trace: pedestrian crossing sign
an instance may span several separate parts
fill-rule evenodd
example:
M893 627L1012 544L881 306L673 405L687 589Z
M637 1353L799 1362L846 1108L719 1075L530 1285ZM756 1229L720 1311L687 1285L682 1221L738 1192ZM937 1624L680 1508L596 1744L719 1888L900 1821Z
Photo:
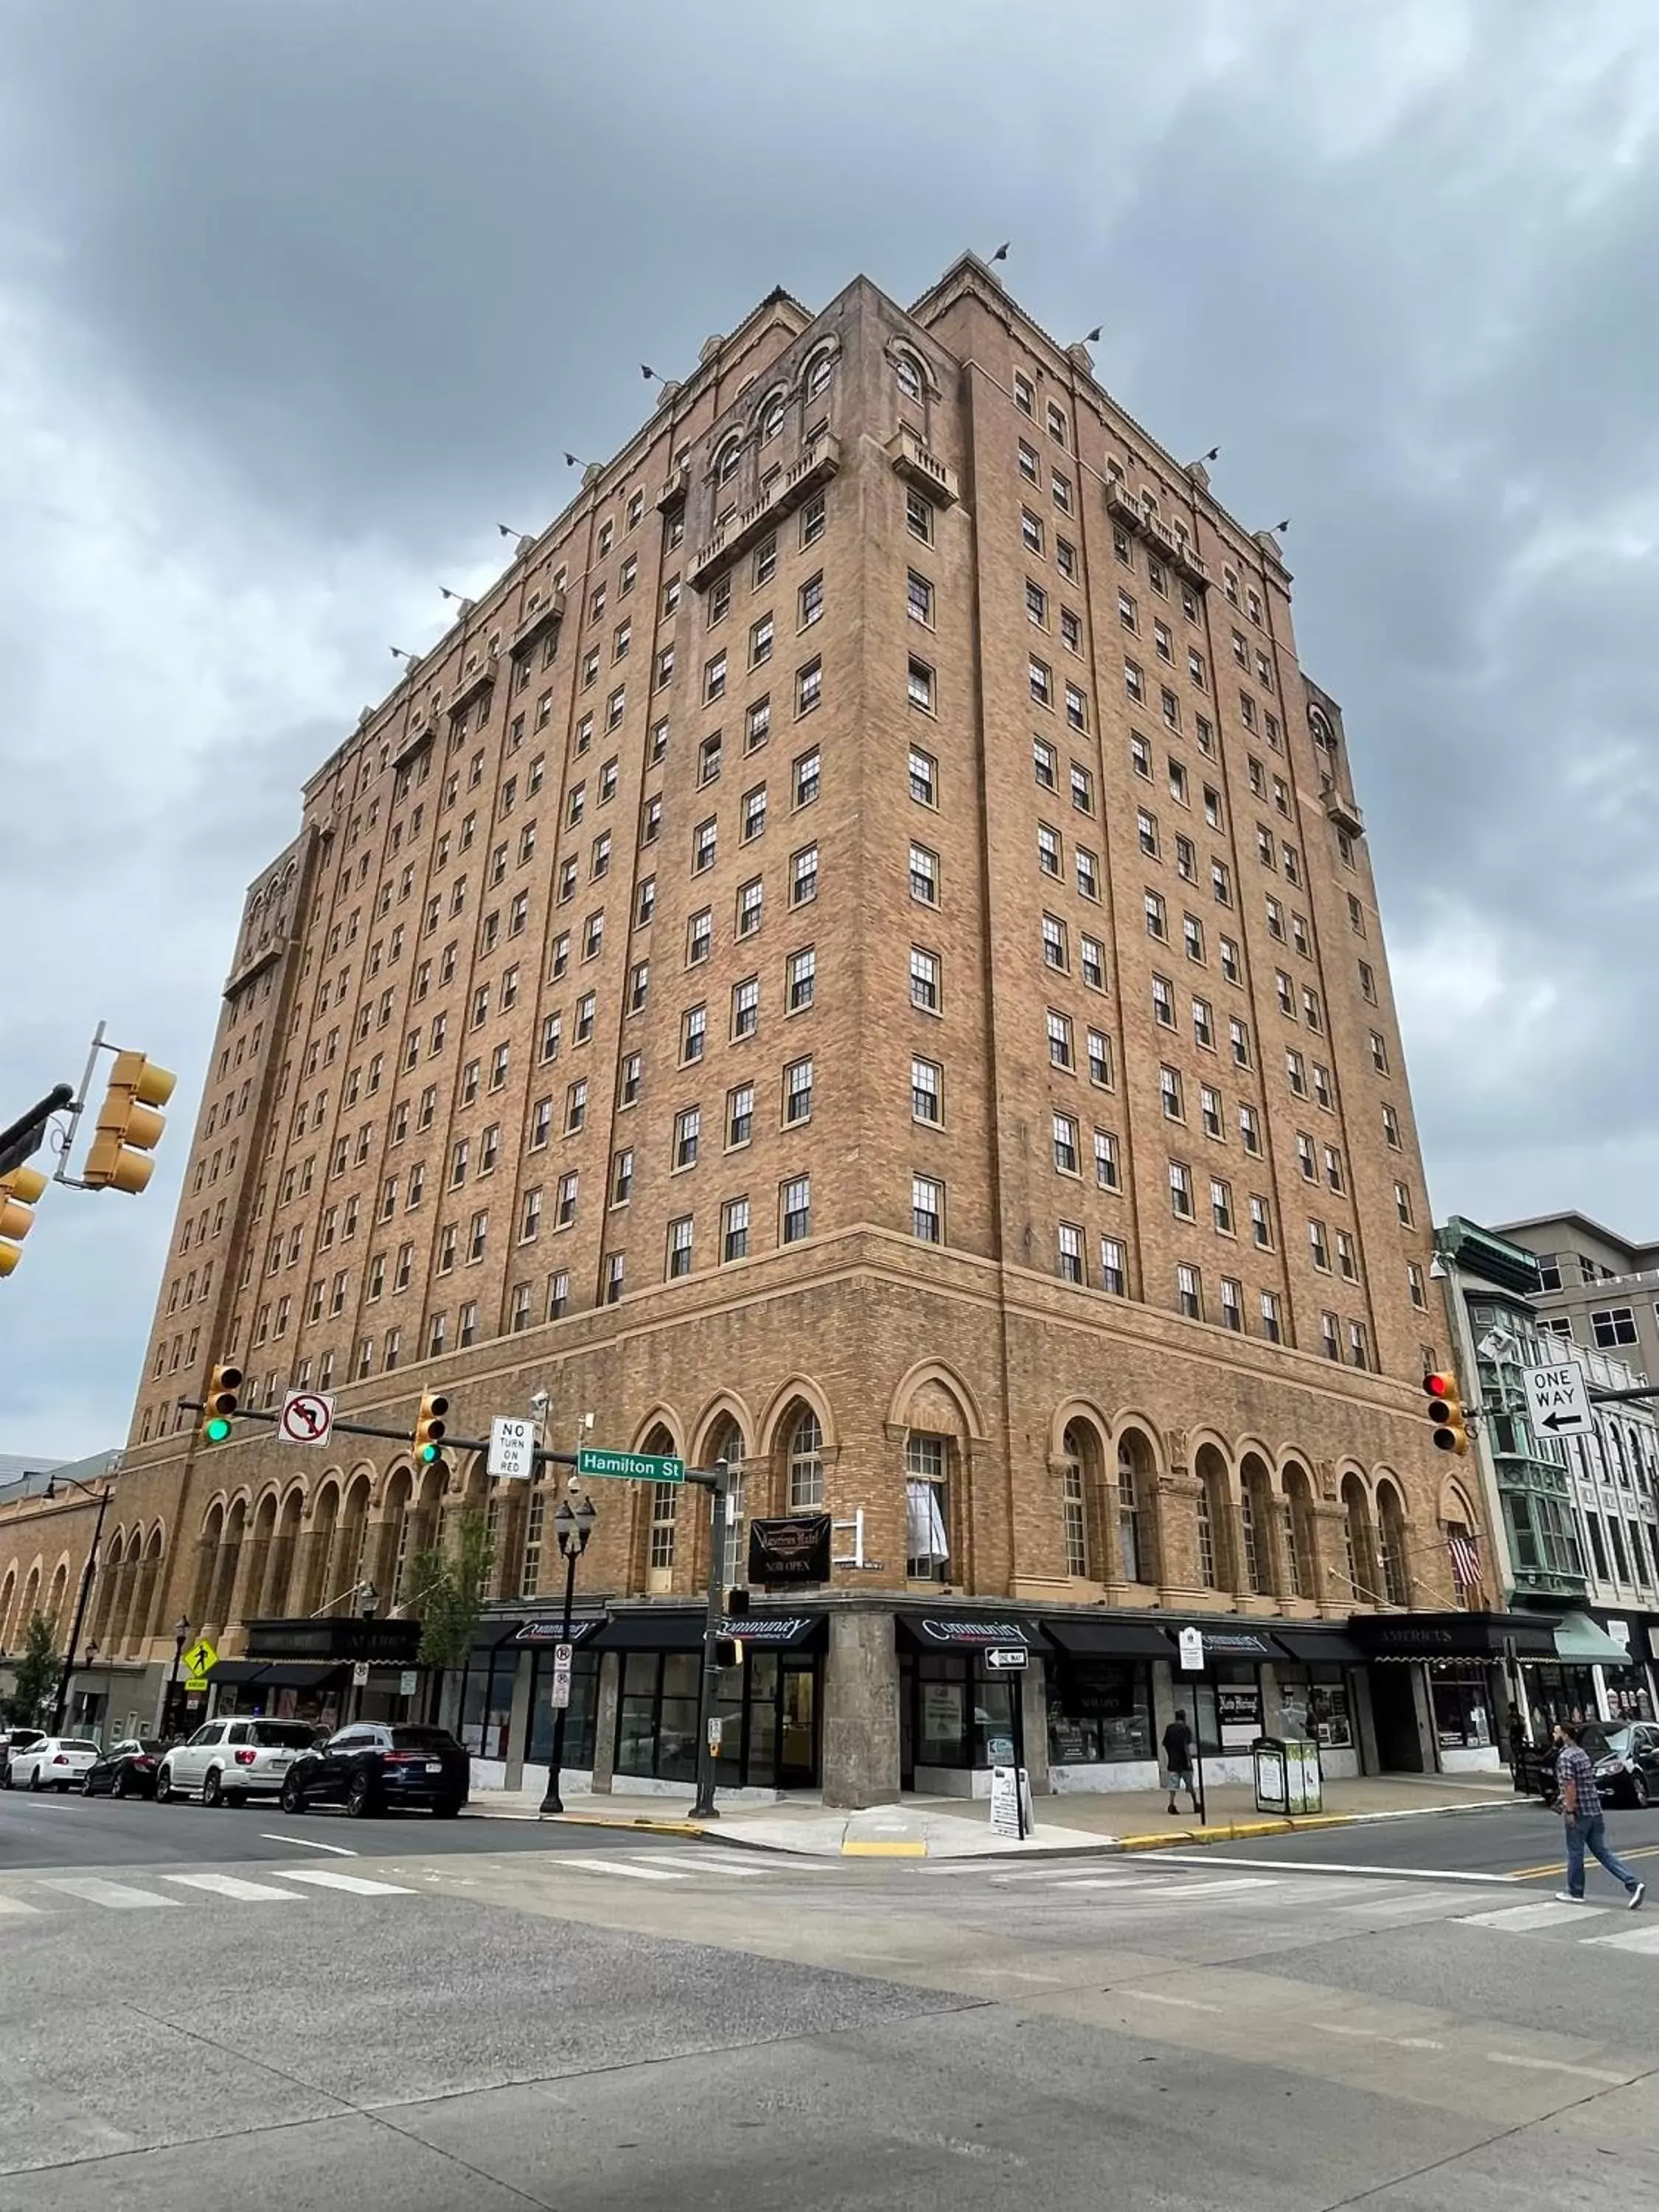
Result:
M200 1638L184 1655L184 1663L189 1677L189 1687L198 1690L205 1686L205 1676L217 1662L219 1656L216 1648L204 1638Z

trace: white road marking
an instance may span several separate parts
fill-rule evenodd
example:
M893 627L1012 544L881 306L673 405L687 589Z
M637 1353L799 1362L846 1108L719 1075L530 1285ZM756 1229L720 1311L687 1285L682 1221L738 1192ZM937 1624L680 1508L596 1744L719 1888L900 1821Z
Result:
M1126 1996L1156 2004L1210 2014L1218 2014L1223 2008L1218 2005L1155 1991L1127 1990L1123 1993Z
M261 1831L260 1838L320 1850L338 1856L360 1856L357 1852L350 1849L318 1841L294 1833L276 1833Z
M404 1886L380 1881L337 1870L305 1868L284 1871L284 1879L362 1895L417 1894Z
M1274 1869L1282 1875L1302 1874L1335 1875L1381 1877L1401 1881L1433 1881L1514 1887L1516 1876L1474 1872L1267 1858L1208 1850L1197 1852L1158 1851L1158 1861L1192 1866L1247 1866Z
M165 1881L239 1901L301 1901L294 1891L226 1875L212 1873L186 1874L165 1875Z
M107 1908L118 1910L178 1906L183 1900L93 1876L50 1878L43 1881L43 1886Z
M1180 1888L1180 1885L1139 1879L1106 1876L1103 1877L1083 1877L1054 1880L1050 1886L1057 1889L1127 1893L1147 1890L1170 1896Z
M1580 2078L1622 2086L1635 2077L1630 2073L1586 2066L1543 2057L1488 2051L1484 2056L1488 2063L1534 2070L1554 2070Z
M1522 1932L1578 1919L1607 1908L1578 1903L1565 1903L1553 1900L1459 1917L1459 1924L1486 1928L1511 1932Z
M1601 1948L1613 1948L1637 1954L1649 1954L1659 1952L1659 1927L1626 1931L1618 1935L1588 1938L1589 1942Z
M618 1859L595 1857L581 1857L559 1854L558 1864L602 1875L617 1875L629 1878L661 1881L676 1881L689 1879L689 1875L657 1868L629 1864Z
M1409 2036L1389 2036L1381 2031L1350 2023L1329 2021L1313 2021L1309 2024L1313 2033L1347 2037L1358 2039L1374 2039L1403 2050L1437 2051L1446 2047L1440 2042L1430 2038Z
M1172 1885L1170 1893L1172 1899L1237 1893L1279 1886L1274 1877L1249 1876L1198 1882Z
M0 1915L9 1913L22 1916L38 1916L40 1908L19 1899L0 1895Z
M630 1852L629 1858L642 1865L689 1868L698 1872L709 1872L739 1879L748 1879L781 1871L776 1867L719 1850L700 1854L668 1850ZM808 1862L807 1871L819 1871L821 1868ZM793 1873L799 1869L792 1865L781 1870Z

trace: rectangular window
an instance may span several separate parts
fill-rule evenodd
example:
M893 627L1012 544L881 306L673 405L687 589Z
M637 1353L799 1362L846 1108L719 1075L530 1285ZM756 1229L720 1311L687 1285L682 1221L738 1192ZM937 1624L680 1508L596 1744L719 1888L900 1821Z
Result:
M797 717L803 717L817 708L822 697L822 662L816 659L798 670L795 686L795 710Z
M754 1103L754 1085L746 1083L728 1091L726 1100L726 1143L729 1149L748 1143L752 1134Z
M818 876L818 853L817 844L812 844L792 856L791 869L790 902L793 907L799 907L812 901L817 896Z
M922 544L932 544L933 536L933 510L929 501L920 493L915 490L908 490L906 496L906 521L908 532Z
M1028 664L1028 680L1030 695L1033 702L1045 708L1052 707L1052 673L1047 665L1033 656Z
M940 1010L940 961L937 955L914 946L911 951L909 967L911 1004L921 1010L936 1013Z
M803 1176L791 1180L783 1185L781 1195L781 1240L785 1244L810 1237L811 1223L810 1177Z
M1200 1320L1203 1317L1200 1273L1196 1267L1182 1263L1176 1267L1178 1310L1186 1317Z
M793 805L798 810L813 803L818 796L821 787L821 754L817 747L799 757L793 764L792 777Z
M1121 1188L1118 1143L1115 1134L1097 1129L1093 1133L1093 1151L1097 1186L1102 1189L1115 1190Z
M1062 1222L1058 1224L1056 1244L1056 1273L1061 1279L1080 1285L1085 1281L1084 1258L1084 1232L1079 1225Z
M1116 1295L1126 1295L1127 1279L1124 1244L1117 1238L1103 1237L1100 1243L1100 1274L1102 1289Z
M747 1255L749 1245L750 1219L750 1203L746 1196L725 1202L722 1210L722 1237L721 1255L723 1262L738 1260Z
M1253 1241L1260 1249L1271 1249L1273 1244L1271 1215L1267 1200L1261 1195L1253 1195L1249 1201Z
M1085 933L1080 935L1080 971L1083 981L1089 988L1103 992L1107 987L1103 949L1098 941Z
M907 610L910 618L927 627L933 627L933 586L928 580L912 570L907 573Z
M666 1273L670 1280L687 1275L691 1272L693 1255L693 1221L690 1216L669 1222L667 1235L667 1254Z
M917 1240L938 1243L942 1241L944 1187L939 1181L920 1176L912 1176L912 1231Z
M932 756L913 746L908 752L908 787L911 798L931 807L937 804L937 764Z
M1260 1294L1259 1308L1262 1335L1268 1341L1278 1344L1283 1341L1279 1299L1275 1292L1265 1291Z
M1069 1072L1074 1066L1072 1026L1069 1017L1051 1008L1047 1013L1047 1033L1050 1066Z
M1059 833L1048 824L1040 823L1037 829L1037 847L1040 869L1047 875L1058 879L1062 872L1062 848Z
M700 1109L695 1107L682 1111L676 1116L674 1131L673 1166L676 1170L695 1165L698 1158L700 1144Z
M762 665L771 658L774 646L775 625L770 613L757 620L751 626L749 644L749 664L751 668Z
M912 1119L935 1126L942 1123L942 1071L939 1065L925 1059L913 1056L911 1063Z
M1221 1315L1223 1325L1238 1334L1243 1330L1243 1286L1234 1279L1223 1277L1220 1285Z
M1218 1231L1231 1235L1234 1231L1234 1224L1231 1188L1223 1179L1211 1178L1210 1191L1213 1227Z
M1171 1162L1169 1168L1169 1182L1172 1212L1177 1218L1192 1219L1194 1213L1190 1170L1183 1164Z
M1064 973L1068 966L1065 923L1054 916L1045 914L1042 918L1041 927L1043 959L1045 966Z
M913 842L909 847L908 873L910 894L914 900L931 906L939 904L939 861L937 854Z
M1308 1235L1310 1255L1314 1267L1319 1271L1329 1273L1331 1265L1325 1227L1322 1222L1310 1219L1308 1224Z
M1176 1026L1173 988L1164 978L1154 976L1152 982L1152 996L1154 1018L1159 1026L1172 1030Z
M816 971L816 952L810 947L789 957L787 967L787 1011L792 1014L806 1009L814 1003Z
M1109 1087L1111 1081L1111 1052L1110 1041L1105 1033L1091 1027L1086 1033L1088 1070L1091 1081L1099 1086Z
M741 803L740 833L742 842L745 843L757 840L764 831L767 811L767 790L764 785L753 788L744 794Z
M783 1120L787 1127L811 1119L813 1082L813 1061L810 1056L790 1064L784 1072Z

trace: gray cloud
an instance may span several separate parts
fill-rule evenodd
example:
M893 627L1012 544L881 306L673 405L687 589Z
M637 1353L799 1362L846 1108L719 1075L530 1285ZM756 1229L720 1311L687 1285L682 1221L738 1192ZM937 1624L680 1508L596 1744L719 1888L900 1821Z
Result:
M1558 22L1487 0L1333 10L1311 0L1164 11L1054 0L1035 15L972 0L921 51L874 1L779 10L754 0L592 12L536 0L295 0L265 9L205 0L24 0L7 13L0 91L0 653L10 680L0 765L32 803L30 859L0 883L0 917L28 981L0 1003L0 1111L75 1072L98 1015L184 1074L165 1168L143 1202L52 1194L19 1276L0 1291L0 1445L70 1452L123 1431L241 887L294 831L298 781L390 681L387 643L426 644L442 626L437 583L477 584L500 557L495 521L538 527L574 489L561 452L608 453L639 419L638 360L678 370L775 283L817 304L860 269L903 300L962 248L1013 236L1011 288L1062 339L1102 320L1101 373L1168 445L1224 448L1216 489L1252 523L1288 514L1304 660L1345 702L1379 872L1437 1208L1496 1217L1570 1200L1645 1231L1659 995L1648 950L1656 890L1645 659L1659 565L1659 319L1650 276L1659 204L1659 68L1627 7L1587 4Z

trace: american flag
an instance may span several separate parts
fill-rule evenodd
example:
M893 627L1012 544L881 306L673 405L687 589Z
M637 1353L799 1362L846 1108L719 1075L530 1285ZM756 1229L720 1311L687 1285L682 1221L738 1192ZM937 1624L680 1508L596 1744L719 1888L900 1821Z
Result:
M1448 1547L1451 1559L1455 1581L1461 1589L1468 1589L1478 1587L1480 1580L1480 1568L1478 1536L1455 1534L1449 1538Z

